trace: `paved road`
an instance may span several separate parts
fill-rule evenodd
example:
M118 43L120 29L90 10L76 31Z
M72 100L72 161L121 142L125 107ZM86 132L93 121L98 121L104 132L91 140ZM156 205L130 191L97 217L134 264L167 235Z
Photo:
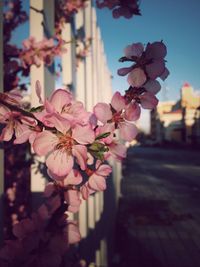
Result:
M137 147L129 149L128 156L123 165L123 171L122 190L123 196L120 201L119 206L117 225L116 230L116 249L117 255L114 260L117 262L112 266L124 267L200 267L200 151L173 150L171 149Z

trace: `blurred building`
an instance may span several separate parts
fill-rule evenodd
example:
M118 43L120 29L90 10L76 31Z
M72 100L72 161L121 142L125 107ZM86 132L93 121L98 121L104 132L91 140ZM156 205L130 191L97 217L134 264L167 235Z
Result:
M151 110L151 138L157 143L161 144L165 142L172 142L190 144L192 145L196 144L200 144L200 94L194 91L193 87L188 83L186 83L182 86L181 91L180 98L177 102L173 101L160 102L155 110Z

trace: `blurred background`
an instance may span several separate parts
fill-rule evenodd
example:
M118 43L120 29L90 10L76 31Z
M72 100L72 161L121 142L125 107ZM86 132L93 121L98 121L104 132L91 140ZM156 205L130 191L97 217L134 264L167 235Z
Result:
M200 19L199 14L200 4L199 0L179 0L175 1L143 0L139 1L142 16L134 16L130 19L121 18L114 19L109 9L97 9L94 1L86 1L86 7L80 10L63 23L62 38L66 42L63 46L67 51L47 64L41 62L39 66L33 65L27 68L19 68L18 56L24 40L33 37L37 41L54 36L56 22L63 15L58 8L58 1L36 0L6 1L0 0L1 16L0 47L0 83L2 92L18 87L23 90L25 106L39 106L35 91L35 81L40 80L43 90L43 96L47 96L56 88L70 88L78 100L83 101L87 109L91 111L96 102L109 102L114 92L119 91L123 94L129 87L126 78L117 76L117 70L123 66L118 60L123 54L123 50L127 45L138 42L145 43L163 40L169 50L166 59L170 74L166 81L160 81L162 88L158 94L159 104L153 111L143 110L141 118L137 123L139 133L135 140L126 144L128 148L128 157L122 162L110 162L113 168L113 174L107 181L107 190L91 196L87 202L83 202L79 213L71 217L79 222L80 230L83 238L79 245L75 246L68 257L71 263L83 259L87 266L140 267L196 267L200 266L200 159L199 155L200 143L200 74L199 68L200 56L199 49L200 35L199 31ZM44 186L47 181L43 159L31 156L28 144L12 146L12 143L1 144L0 193L2 197L1 206L1 240L12 237L12 225L28 215L40 205ZM16 3L16 15L9 14L9 2ZM9 22L15 16L15 26L13 29Z

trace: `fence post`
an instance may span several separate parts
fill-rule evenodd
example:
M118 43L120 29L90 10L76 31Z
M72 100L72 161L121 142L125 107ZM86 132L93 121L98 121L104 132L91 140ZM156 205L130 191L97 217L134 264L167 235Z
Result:
M3 149L0 149L0 245L3 239L3 201L4 185L4 154ZM3 2L0 0L0 92L3 92Z
M54 1L44 0L30 0L30 36L35 37L36 41L41 41L45 36L48 38L53 37L54 31ZM30 73L31 85L31 106L35 107L40 105L35 90L35 84L38 79L41 83L42 91L42 97L49 96L51 92L55 89L55 83L54 62L51 66L47 67L41 61L41 66L37 67L32 64ZM37 163L32 165L31 172L31 191L36 194L33 197L33 205L35 205L39 199L37 194L42 192L44 188L45 184L45 180L39 172L35 174L37 167ZM38 158L41 162L42 159L36 156L36 162Z
M85 59L85 77L86 95L86 102L85 104L88 111L92 111L93 105L94 104L93 97L92 77L93 76L92 59L92 45L93 41L92 30L92 11L91 2L88 2L86 7L84 10L84 26L85 34L86 38L91 38L91 44L89 48L88 53Z
M63 54L61 58L62 68L62 85L68 88L73 92L75 93L76 85L76 52L75 33L75 19L71 18L70 22L66 23L64 23L62 30L62 39L67 42L64 46L65 49L67 49L67 52Z
M73 46L76 45L72 42L71 42L73 38L73 33L70 21L69 23L65 23L62 30L62 37L64 41L68 42L70 43L65 44L64 47L66 50L67 48L67 52L63 54L61 59L62 65L62 84L66 87L68 87L73 91L75 85L75 81L73 79L73 73L75 70L73 67L73 61L75 61L75 55L73 55Z
M85 59L79 61L76 71L77 76L76 77L76 84L75 95L78 101L82 101L85 106L86 101L86 97L85 76ZM79 213L79 226L82 237L85 238L87 235L88 231L87 212L87 205L86 201L83 201L80 208ZM75 19L76 27L76 31L78 35L81 35L81 39L84 39L81 41L84 41L85 34L84 29L84 21L83 10L79 10L79 11L76 15ZM81 47L77 46L77 52L78 52Z
M86 97L85 90L86 92L85 83L85 59L78 61L77 71L76 69L77 77L76 92L75 92L77 100L82 101L85 105L86 101ZM76 15L75 19L77 36L80 37L81 41L79 42L78 43L77 49L77 53L84 47L83 44L85 36L84 25L84 21L83 10L79 10L79 11Z
M85 34L86 38L91 38L91 45L90 45L88 53L85 59L85 76L86 96L86 101L85 106L88 111L92 111L93 105L94 104L93 89L92 82L93 84L93 73L92 56L93 56L92 49L93 42L92 29L92 9L91 2L88 2L86 7L84 10L84 24ZM88 226L88 230L94 229L95 225L95 208L94 197L89 197L88 200L87 206Z
M92 40L92 56L93 74L93 80L92 78L93 85L92 83L93 91L93 105L96 104L98 99L97 96L98 87L97 82L97 52L96 54L97 48L97 38L96 33L97 23L96 16L96 12L94 7L92 7Z

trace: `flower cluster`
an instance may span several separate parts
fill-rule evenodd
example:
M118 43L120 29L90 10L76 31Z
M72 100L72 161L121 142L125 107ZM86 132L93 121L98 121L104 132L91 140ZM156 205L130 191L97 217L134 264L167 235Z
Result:
M166 47L161 41L146 45L146 49L139 43L128 46L125 50L125 56L119 60L124 61L135 61L134 65L128 68L119 69L119 74L124 75L129 73L128 81L130 86L123 96L119 91L113 95L110 103L97 103L94 107L92 112L86 112L83 103L74 99L72 92L66 89L56 89L48 99L42 99L41 94L42 89L40 83L36 82L36 93L41 105L33 108L29 111L23 109L19 92L15 90L8 93L0 93L0 123L4 125L0 137L1 141L13 140L15 144L21 144L28 141L36 155L44 156L48 174L53 182L47 184L44 192L45 202L30 218L23 220L14 226L13 233L17 239L13 241L9 241L0 253L0 258L7 264L18 259L20 267L29 262L35 266L55 266L59 265L64 254L70 243L77 243L80 239L80 234L76 222L68 220L67 212L78 213L81 202L97 191L104 191L106 187L106 181L112 170L106 161L111 157L120 161L126 157L126 148L123 141L132 141L137 136L137 129L134 122L140 118L141 108L153 108L159 103L155 95L158 89L157 77L166 78L168 72L165 66ZM52 250L55 255L51 261ZM45 253L39 251L45 248Z
M37 210L37 212L33 213L30 218L23 219L13 227L13 233L16 239L6 241L5 245L0 252L1 266L4 267L10 266L39 267L51 267L60 266L62 259L68 248L69 244L77 243L80 239L80 233L76 222L67 219L68 215L63 213L63 208L58 197L55 197L50 199Z
M134 15L141 15L140 12L138 0L131 0L133 1L127 0L96 0L96 3L98 8L102 8L106 7L113 11L112 12L114 18L118 18L121 16L123 16L128 19L132 17Z
M158 101L154 94L158 91L158 82L153 79L160 77L166 76L167 70L165 66L164 56L166 55L166 46L161 42L156 42L152 44L148 44L145 51L140 43L129 46L125 49L125 58L122 60L129 60L137 62L133 66L119 70L119 74L125 75L129 72L128 81L131 85L123 97L118 91L113 96L110 104L102 103L97 103L94 107L92 112L87 112L82 102L74 100L72 93L70 91L61 89L55 90L49 98L44 100L41 97L41 87L38 81L36 84L36 90L41 106L35 108L30 112L25 111L20 108L20 98L18 93L12 91L6 94L1 94L0 100L1 104L0 109L0 122L5 125L0 136L1 140L8 141L15 135L14 143L19 144L29 141L34 151L37 155L46 157L46 165L51 178L57 182L63 182L68 176L77 174L81 176L81 172L85 172L88 176L87 182L80 179L80 192L83 192L83 197L86 198L86 191L92 193L96 191L101 191L105 189L105 179L111 171L110 167L102 162L112 156L119 160L126 156L126 148L116 137L119 131L119 137L125 141L130 141L134 139L137 134L137 129L134 122L140 118L140 107L152 109L157 105ZM95 164L95 168L90 167Z
M43 61L46 65L51 65L53 61L55 56L59 56L65 52L67 50L63 48L64 44L64 42L61 38L55 45L55 42L53 38L47 39L45 38L41 41L37 42L34 37L30 37L29 39L24 40L23 45L23 49L20 54L19 56L21 60L22 64L22 65L25 69L31 65L35 65L39 67Z
M72 16L78 12L81 9L85 8L87 0L60 0L56 1L56 21L60 23L69 22Z
M133 87L138 87L145 86L149 91L152 86L153 93L157 93L159 90L158 82L156 80L158 77L165 81L169 73L168 69L165 66L165 61L164 59L167 53L166 47L162 41L160 42L148 43L145 49L142 43L134 43L131 45L127 46L124 50L125 57L123 57L119 60L122 62L127 61L135 62L132 66L126 68L122 68L118 70L118 74L122 76L129 74L128 77L128 83Z
M154 96L160 91L161 87L160 83L155 79L159 78L165 80L169 74L169 72L165 65L165 57L167 53L166 47L162 41L160 42L148 43L145 49L142 43L134 43L126 47L124 50L125 57L120 58L120 62L129 61L135 63L129 67L125 67L118 70L118 75L124 76L128 74L127 80L130 86L126 93L126 103L130 105L134 109L140 105L146 109L150 109L155 108L158 103L158 99Z

